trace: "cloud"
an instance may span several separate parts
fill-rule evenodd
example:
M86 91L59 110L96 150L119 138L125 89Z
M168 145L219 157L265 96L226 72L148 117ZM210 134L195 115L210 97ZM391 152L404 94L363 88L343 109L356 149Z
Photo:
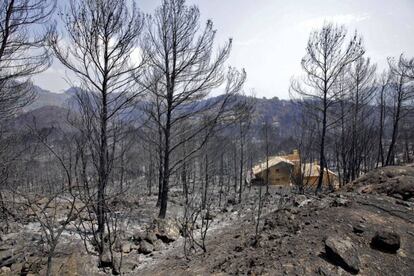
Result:
M232 43L235 45L240 46L246 46L246 47L259 44L264 42L265 40L262 38L257 37L253 37L253 38L241 41L240 40L236 40Z
M346 25L348 24L355 23L367 20L371 17L368 13L364 13L362 14L341 14L329 16L312 18L308 20L303 21L299 23L300 27L303 28L311 29L322 26L325 22L332 22L338 24L342 24Z

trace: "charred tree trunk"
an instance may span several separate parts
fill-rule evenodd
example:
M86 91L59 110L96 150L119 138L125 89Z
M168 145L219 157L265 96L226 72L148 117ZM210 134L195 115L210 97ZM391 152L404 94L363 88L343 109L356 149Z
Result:
M166 216L168 200L170 169L169 165L170 159L170 143L171 121L171 112L170 108L171 104L171 100L169 100L169 105L166 117L166 124L164 132L164 137L165 141L164 146L163 163L162 186L161 200L160 205L159 218L165 218Z

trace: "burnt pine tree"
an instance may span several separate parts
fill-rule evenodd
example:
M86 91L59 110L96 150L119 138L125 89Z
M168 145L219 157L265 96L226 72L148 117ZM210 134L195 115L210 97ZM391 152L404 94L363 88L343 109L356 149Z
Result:
M35 28L39 29L47 22L55 7L55 1L47 0L4 0L0 2L0 119L5 119L14 114L33 99L33 91L30 82L30 77L46 70L49 66L51 61L49 53L44 42L48 34L47 30L35 32Z
M9 135L8 131L5 127L6 121L17 113L34 99L34 95L30 79L34 75L42 72L49 67L51 60L49 53L44 42L48 34L48 30L42 30L40 27L47 22L55 7L55 1L51 0L2 0L0 3L0 131L0 158L1 162L0 183L0 187L6 183L12 160L16 159L16 148L10 147L12 141L18 143L15 138ZM4 215L7 222L8 207L4 204L2 192L0 190L0 214Z
M62 22L62 28L61 33L65 41L63 42L57 30L50 38L49 42L55 55L62 64L76 75L78 81L76 84L82 88L78 91L77 98L81 115L80 128L87 139L88 150L91 154L94 171L96 175L96 185L97 189L94 210L97 215L99 239L97 243L100 260L104 250L104 238L106 218L105 213L106 207L106 188L112 171L117 130L115 127L117 116L129 107L140 94L135 88L135 77L142 64L142 60L133 60L131 57L136 49L143 25L143 19L134 2L131 7L127 0L109 0L105 1L95 0L86 1L76 0L70 0L66 10L60 14Z
M410 82L413 78L412 74L413 70L409 65L410 63L401 55L397 62L395 59L389 58L388 61L391 75L390 86L391 101L390 104L392 107L392 130L391 141L387 152L385 164L386 166L394 164L395 154L395 148L397 143L401 121L409 114L412 108L409 104L414 98L414 90L413 86Z
M386 117L387 113L386 112L386 106L387 90L389 85L390 79L390 75L389 71L384 71L379 78L378 82L379 88L377 99L377 103L380 112L379 116L378 131L378 148L376 168L380 163L382 167L385 163L384 150L384 133Z
M371 64L370 59L368 58L361 57L351 64L349 71L349 97L351 120L351 124L350 131L351 135L350 148L349 150L350 154L348 162L349 174L348 181L352 181L361 175L362 164L365 154L364 149L374 146L373 135L369 133L372 128L371 124L373 120L369 117L373 112L371 104L374 96L375 89L374 85L375 81L375 77L376 65Z
M335 86L336 86L339 78L347 66L363 55L365 51L362 45L361 38L355 33L347 44L345 41L347 32L344 26L336 26L331 23L325 23L323 27L319 30L312 32L309 38L306 49L306 54L302 59L301 64L305 75L302 81L293 80L291 86L291 96L304 104L307 110L313 114L313 118L318 121L320 126L319 145L319 162L320 166L318 183L316 193L322 189L323 177L327 164L325 156L325 152L327 131L331 124L328 117L328 113L338 97L338 91Z
M221 116L227 110L233 94L240 90L245 78L245 72L239 73L231 69L227 79L229 83L226 88L225 95L201 105L200 100L206 98L211 90L220 86L226 79L224 64L229 57L231 46L231 40L214 52L215 31L210 20L202 27L200 23L200 12L196 6L187 6L184 0L165 0L156 10L154 16L148 18L146 31L143 41L143 53L148 58L147 77L136 79L140 84L145 87L148 93L154 94L159 103L158 115L152 116L161 131L159 141L162 142L160 155L163 159L158 163L163 166L159 170L161 175L159 188L161 188L159 218L166 217L170 176L190 157L201 148L208 138ZM186 156L174 161L171 156L183 145L196 138L199 142L186 151ZM186 122L192 122L184 133L177 133L181 125Z

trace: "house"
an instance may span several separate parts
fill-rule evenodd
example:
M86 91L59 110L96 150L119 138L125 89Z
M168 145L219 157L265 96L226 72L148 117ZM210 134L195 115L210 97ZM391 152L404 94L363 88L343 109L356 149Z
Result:
M268 163L265 161L253 167L252 170L253 175L252 184L264 184L269 183L269 185L291 185L298 179L303 179L303 184L307 186L316 186L318 182L320 167L317 163L307 163L301 164L300 155L298 150L294 150L291 154L287 155L269 157ZM337 177L335 173L329 170L325 170L323 178L323 184L327 186L330 182L334 186L337 181ZM268 176L269 181L266 180Z
M301 169L302 174L303 178L303 185L306 186L312 186L317 187L320 171L320 166L316 163L318 162L314 162L312 163L306 163L302 164ZM330 183L335 189L338 185L338 178L336 174L330 170L325 168L322 182L324 186L329 186Z
M268 162L263 162L259 164L252 168L253 176L253 180L252 180L254 184L264 184L268 183L271 185L285 185L290 183L291 175L295 167L294 163L287 159L279 156L272 156L274 157L269 157Z

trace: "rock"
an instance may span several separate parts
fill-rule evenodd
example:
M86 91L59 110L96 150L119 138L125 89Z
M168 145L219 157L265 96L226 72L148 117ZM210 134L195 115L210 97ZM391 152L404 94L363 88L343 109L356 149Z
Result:
M103 253L102 257L99 264L99 267L113 267L113 264L110 252L108 251L110 250L105 250Z
M157 236L154 232L150 231L147 231L147 232L144 239L145 240L154 245L157 240L158 240Z
M303 201L304 203L307 199L308 198L304 195L299 195L295 197L294 200L294 205L298 207L304 206L303 205Z
M146 235L146 232L141 230L137 230L139 231L134 232L132 236L132 240L135 242L139 242L145 239Z
M5 266L1 267L0 271L0 275L6 275L4 274L8 275L6 274L11 273L11 269L9 267Z
M391 195L393 197L397 199L403 200L404 199L402 195L395 193Z
M12 272L16 274L14 275L20 275L20 273L23 269L23 266L24 264L20 262L18 263L13 263L10 268L11 268Z
M130 243L126 243L122 245L121 250L122 252L127 254L131 252L131 245Z
M78 217L80 221L89 222L94 222L92 221L96 220L96 215L94 213L90 213L85 210L83 210L79 215Z
M301 207L294 207L290 209L290 213L293 214L299 214L300 213L300 209L299 208Z
M117 266L113 266L112 271L112 275L120 275L119 267Z
M163 242L168 243L172 242L176 240L180 237L180 230L178 226L177 222L171 219L157 219L156 221L155 219L156 231L156 236L163 241Z
M123 244L121 240L120 239L116 239L115 244L114 242L113 248L115 252L122 252L122 248Z
M207 211L204 217L206 220L212 220L217 217L217 213L214 211L211 210Z
M400 200L396 200L396 204L397 204L407 207L411 207L411 204L409 202Z
M136 250L140 249L139 248L139 244L132 243L130 244L131 250L131 251Z
M372 239L371 244L373 248L383 251L391 253L396 253L397 251L400 247L400 236L397 234L393 232L387 231L378 231Z
M146 255L152 253L154 249L153 245L148 242L144 240L140 242L140 248L139 246L138 252Z
M227 204L232 205L236 205L237 203L236 199L233 197L227 199Z
M51 275L63 275L67 276L88 275L96 275L96 266L95 262L91 259L89 255L86 255L78 253L74 253L64 258L54 258L53 263L52 261ZM46 266L44 266L38 275L46 275Z
M13 249L3 248L5 249L0 249L0 264L1 264L9 259L13 257L14 254Z
M119 259L116 257L114 257L112 268L112 275L120 275L120 270L121 266L120 259Z
M27 260L23 265L23 266L21 270L21 275L27 275L31 272L36 272L33 270L37 270L39 268L38 265L38 264L31 262L33 260Z
M122 266L122 271L125 272L130 272L137 268L138 266L136 262L130 261L126 260L128 261L123 261Z
M269 218L265 218L264 223L263 229L266 230L270 230L275 228L276 226L276 225L273 220Z
M322 267L319 267L317 271L317 275L326 276L331 276L336 275L327 269Z
M305 206L312 202L314 200L310 199L307 199L301 203L298 207L300 208Z
M140 231L142 230L137 231L133 234L132 239L135 243L138 243L145 240L146 241L152 244L154 244L158 239L156 235L153 231L153 230L150 229L146 231Z
M221 210L222 213L227 213L229 210L225 207L224 206Z
M3 242L10 241L8 240L14 241L12 240L17 240L19 235L18 233L7 233L9 234L5 234L1 235L0 241L1 240Z
M356 224L358 225L354 225L353 228L353 232L356 234L361 234L365 232L366 228L366 226L362 224Z
M360 269L360 262L357 250L353 243L349 239L336 236L331 236L325 239L325 245L326 257L334 263L342 267L346 270L352 273L358 273Z
M335 198L331 205L331 206L336 207L349 207L351 204L352 203L348 200L344 198Z
M241 246L236 246L234 249L235 252L242 252L243 251L243 247Z
M9 267L16 263L18 263L22 261L24 256L24 252L18 251L20 250L16 250L10 249L12 250L8 250L0 251L0 265L3 266L7 266Z
M164 248L164 243L162 241L158 240L154 242L153 245L153 251L160 251L164 249L165 247Z
M276 240L281 238L282 236L283 235L279 232L272 232L270 235L269 233L268 240Z

